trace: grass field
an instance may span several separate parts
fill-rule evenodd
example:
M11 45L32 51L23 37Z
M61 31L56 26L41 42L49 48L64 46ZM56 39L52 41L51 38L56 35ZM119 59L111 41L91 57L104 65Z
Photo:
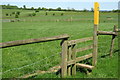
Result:
M70 35L69 41L70 40L78 39L82 38L89 37L93 36L93 12L70 12L50 11L46 17L45 15L45 11L42 11L38 12L36 16L32 17L26 16L30 13L32 13L35 11L27 10L3 10L3 20L8 19L17 19L13 17L15 16L14 15L5 17L6 12L7 13L11 13L14 11L20 11L21 13L18 19L20 20L25 19L26 21L7 22L3 22L2 25L2 42L6 42L11 41L28 39L33 38L35 38L50 37L63 34L67 34ZM7 48L2 49L2 59L3 65L2 63L3 71L3 78L6 78L19 77L26 74L31 73L38 70L48 70L49 68L60 64L60 55L59 53L61 52L60 41L53 41L55 42L51 42L32 44L26 45L13 47ZM78 68L77 73L76 78L117 78L118 76L118 48L118 41L116 37L113 57L111 58L108 56L102 56L109 53L110 46L111 40L111 36L100 36L99 38L98 61L97 67L93 70L91 75L87 75L83 72L81 72ZM102 13L101 11L100 16L100 21L99 30L113 31L113 26L118 24L118 19L117 21L118 16L117 13ZM53 78L60 77L60 76L53 73L54 74L48 74L38 75L34 77L36 78ZM80 56L91 52L91 50L89 50L77 54L77 56ZM91 42L87 42L89 43L78 44L78 47L85 46L86 46L93 43ZM87 61L83 61L82 63L90 62L91 64L91 59ZM56 19L60 19L62 21L55 21ZM63 17L59 14L64 13ZM51 14L55 13L56 15L54 16ZM70 20L72 16L72 21L68 21ZM37 20L39 21L34 21ZM49 21L52 20L54 21ZM27 67L22 67L25 66Z

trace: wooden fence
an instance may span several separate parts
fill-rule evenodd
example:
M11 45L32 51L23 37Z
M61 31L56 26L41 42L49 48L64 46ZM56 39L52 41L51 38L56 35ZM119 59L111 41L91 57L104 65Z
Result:
M63 77L63 78L67 76L67 75L71 76L69 75L75 75L76 73L76 66L89 69L93 69L96 65L97 63L98 47L98 35L112 35L112 38L110 48L110 56L112 56L113 49L114 45L114 42L117 35L118 37L118 33L120 30L116 28L118 27L114 26L113 31L98 31L98 26L96 25L94 25L94 30L93 35L94 33L93 37L91 37L80 39L73 40L67 41L69 40L64 41L64 43L62 45L62 58L61 69L62 69L61 73L61 77ZM75 47L77 43L80 43L85 42L90 40L93 40L93 45L88 46L84 48L82 48L76 49ZM89 49L93 49L94 50L90 53L86 55L79 57L76 58L76 53L79 52L84 51ZM92 65L81 64L77 62L84 60L85 60L89 58L91 58L92 56Z
M35 39L21 40L16 41L12 41L8 42L0 43L0 48L5 48L14 46L18 46L23 45L36 43L45 42L58 40L62 40L62 42L60 43L62 43L69 38L69 35L65 34L63 35L62 35L51 37L47 37Z
M116 25L114 25L113 31L97 31L97 35L111 35L112 37L110 49L110 55L111 57L113 52L114 42L117 35L118 37L118 33L120 30L119 28L118 30Z
M92 53L89 54L81 57L77 57L76 59L76 53L79 52L84 51L90 49L94 48L93 47L93 45L88 46L84 48L80 48L76 49L75 47L77 43L81 43L86 41L93 40L93 37L89 37L87 38L79 39L75 40L65 41L62 46L62 59L61 70L62 68L61 74L62 72L61 76L63 77L67 76L68 73L69 77L71 75L75 75L76 73L76 66L80 66L81 67L85 66L86 68L90 68L91 66L80 64L76 62L78 62L89 58L92 57Z
M67 76L67 75L71 76L69 75L76 75L76 66L89 69L93 69L96 65L97 63L98 47L98 35L110 35L112 36L110 51L110 56L112 56L113 49L114 45L114 42L117 35L118 37L118 33L120 30L115 26L114 25L113 31L100 31L98 30L99 18L99 3L95 2L94 9L94 28L93 37L91 37L80 39L72 40L68 40L69 36L67 35L63 35L52 37L42 38L36 39L32 39L24 40L14 41L2 43L0 43L0 48L5 48L15 46L30 44L44 42L52 41L57 40L62 40L62 42L60 43L62 47L62 53L61 60L61 64L59 68L61 68L61 77L63 78ZM80 48L76 49L76 44L88 41L91 41L89 40L93 40L93 45L88 46L83 48ZM76 53L87 50L89 49L93 49L94 50L90 53L86 55L80 57L76 57ZM77 62L90 58L92 57L92 65L81 64ZM68 21L73 21L72 17L71 19L66 20ZM56 20L54 21L61 21L58 19ZM14 20L10 21L13 22L14 22ZM24 78L30 77L28 76ZM44 73L46 72L44 71L43 71ZM16 20L19 21L21 20ZM25 21L24 19L23 21ZM49 72L48 70L47 72Z
M63 77L63 78L67 76L67 75L71 76L69 75L75 75L76 73L76 66L85 68L89 69L93 69L96 66L97 62L97 56L98 50L97 52L98 42L98 35L112 35L111 45L110 52L110 56L112 56L112 55L114 44L115 37L118 35L119 30L120 31L115 25L112 32L110 31L98 31L96 24L94 27L94 32L92 33L94 33L93 37L91 37L80 39L72 40L68 40L69 36L69 35L66 34L52 37L48 37L35 39L21 40L16 41L12 41L8 42L0 43L0 48L5 48L14 46L18 46L23 45L36 43L45 42L58 40L62 40L60 44L62 47L62 51L61 64L60 69L61 67L61 77ZM93 40L93 45L90 45L86 47L82 48L80 48L76 49L76 44L88 41L91 41L89 40ZM80 57L76 57L76 53L79 52L84 51L89 49L93 49L94 50L90 53L86 55ZM90 58L92 57L92 65L81 64L77 62Z
M94 14L94 28L93 37L86 38L74 40L70 40L70 41L68 40L69 36L67 35L63 35L52 37L46 38L32 39L24 40L14 41L2 43L0 43L0 48L5 48L15 46L30 44L34 43L45 42L57 40L62 40L61 45L62 45L62 49L61 66L61 77L63 77L63 78L67 76L68 75L75 75L76 73L76 66L85 68L89 69L93 69L96 66L97 62L98 46L98 35L110 35L112 36L110 51L110 56L112 56L113 49L114 45L114 42L117 35L118 37L118 33L120 30L115 26L114 25L113 31L100 31L98 30L99 18L99 5L96 1L95 3ZM80 48L76 49L76 47L75 47L77 43L85 42L86 41L90 41L88 40L93 40L93 45L88 46L84 48ZM79 52L84 51L89 49L93 49L94 50L90 53L86 55L80 57L76 57L76 53ZM90 58L92 57L92 65L81 64L77 62ZM60 21L58 20L57 20L55 21Z
M63 35L62 35L51 37L47 37L34 39L20 40L16 41L12 41L8 42L0 43L0 48L5 48L17 46L24 45L37 43L44 42L54 41L58 40L62 40L60 44L61 45L65 43L66 41L67 39L68 41L69 35L65 34ZM27 75L27 77L26 76L26 75L21 78L29 78L28 77L36 75L37 74L33 74L31 75ZM55 72L53 71L43 71L44 73L49 72Z

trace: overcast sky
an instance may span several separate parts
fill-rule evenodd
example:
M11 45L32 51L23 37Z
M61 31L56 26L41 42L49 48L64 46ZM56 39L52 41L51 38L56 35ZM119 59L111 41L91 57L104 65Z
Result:
M99 2L100 4L100 10L109 10L118 9L118 4L119 0L2 0L0 4L6 4L17 5L19 7L23 7L23 5L27 5L25 6L29 8L33 7L38 8L39 7L54 8L60 7L65 9L70 8L72 8L80 10L85 9L89 9L89 10L93 7L94 3L95 2Z

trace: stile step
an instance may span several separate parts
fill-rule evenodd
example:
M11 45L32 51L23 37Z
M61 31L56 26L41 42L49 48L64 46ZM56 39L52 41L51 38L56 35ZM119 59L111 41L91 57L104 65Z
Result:
M89 69L93 69L95 67L90 65L84 64L76 63L76 66Z

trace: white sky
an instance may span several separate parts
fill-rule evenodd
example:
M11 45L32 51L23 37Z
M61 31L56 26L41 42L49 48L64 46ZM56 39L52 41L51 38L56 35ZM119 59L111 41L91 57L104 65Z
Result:
M80 10L85 9L85 8L89 10L93 7L93 3L95 2L99 2L100 4L100 10L109 10L118 9L118 1L120 4L119 0L0 0L0 6L1 4L4 5L10 4L13 5L17 5L19 7L23 7L23 5L25 5L29 8L33 7L38 8L39 7L54 8L60 7L64 9L65 9L69 8L67 7L72 8Z
M119 2L119 0L1 0L0 2Z

